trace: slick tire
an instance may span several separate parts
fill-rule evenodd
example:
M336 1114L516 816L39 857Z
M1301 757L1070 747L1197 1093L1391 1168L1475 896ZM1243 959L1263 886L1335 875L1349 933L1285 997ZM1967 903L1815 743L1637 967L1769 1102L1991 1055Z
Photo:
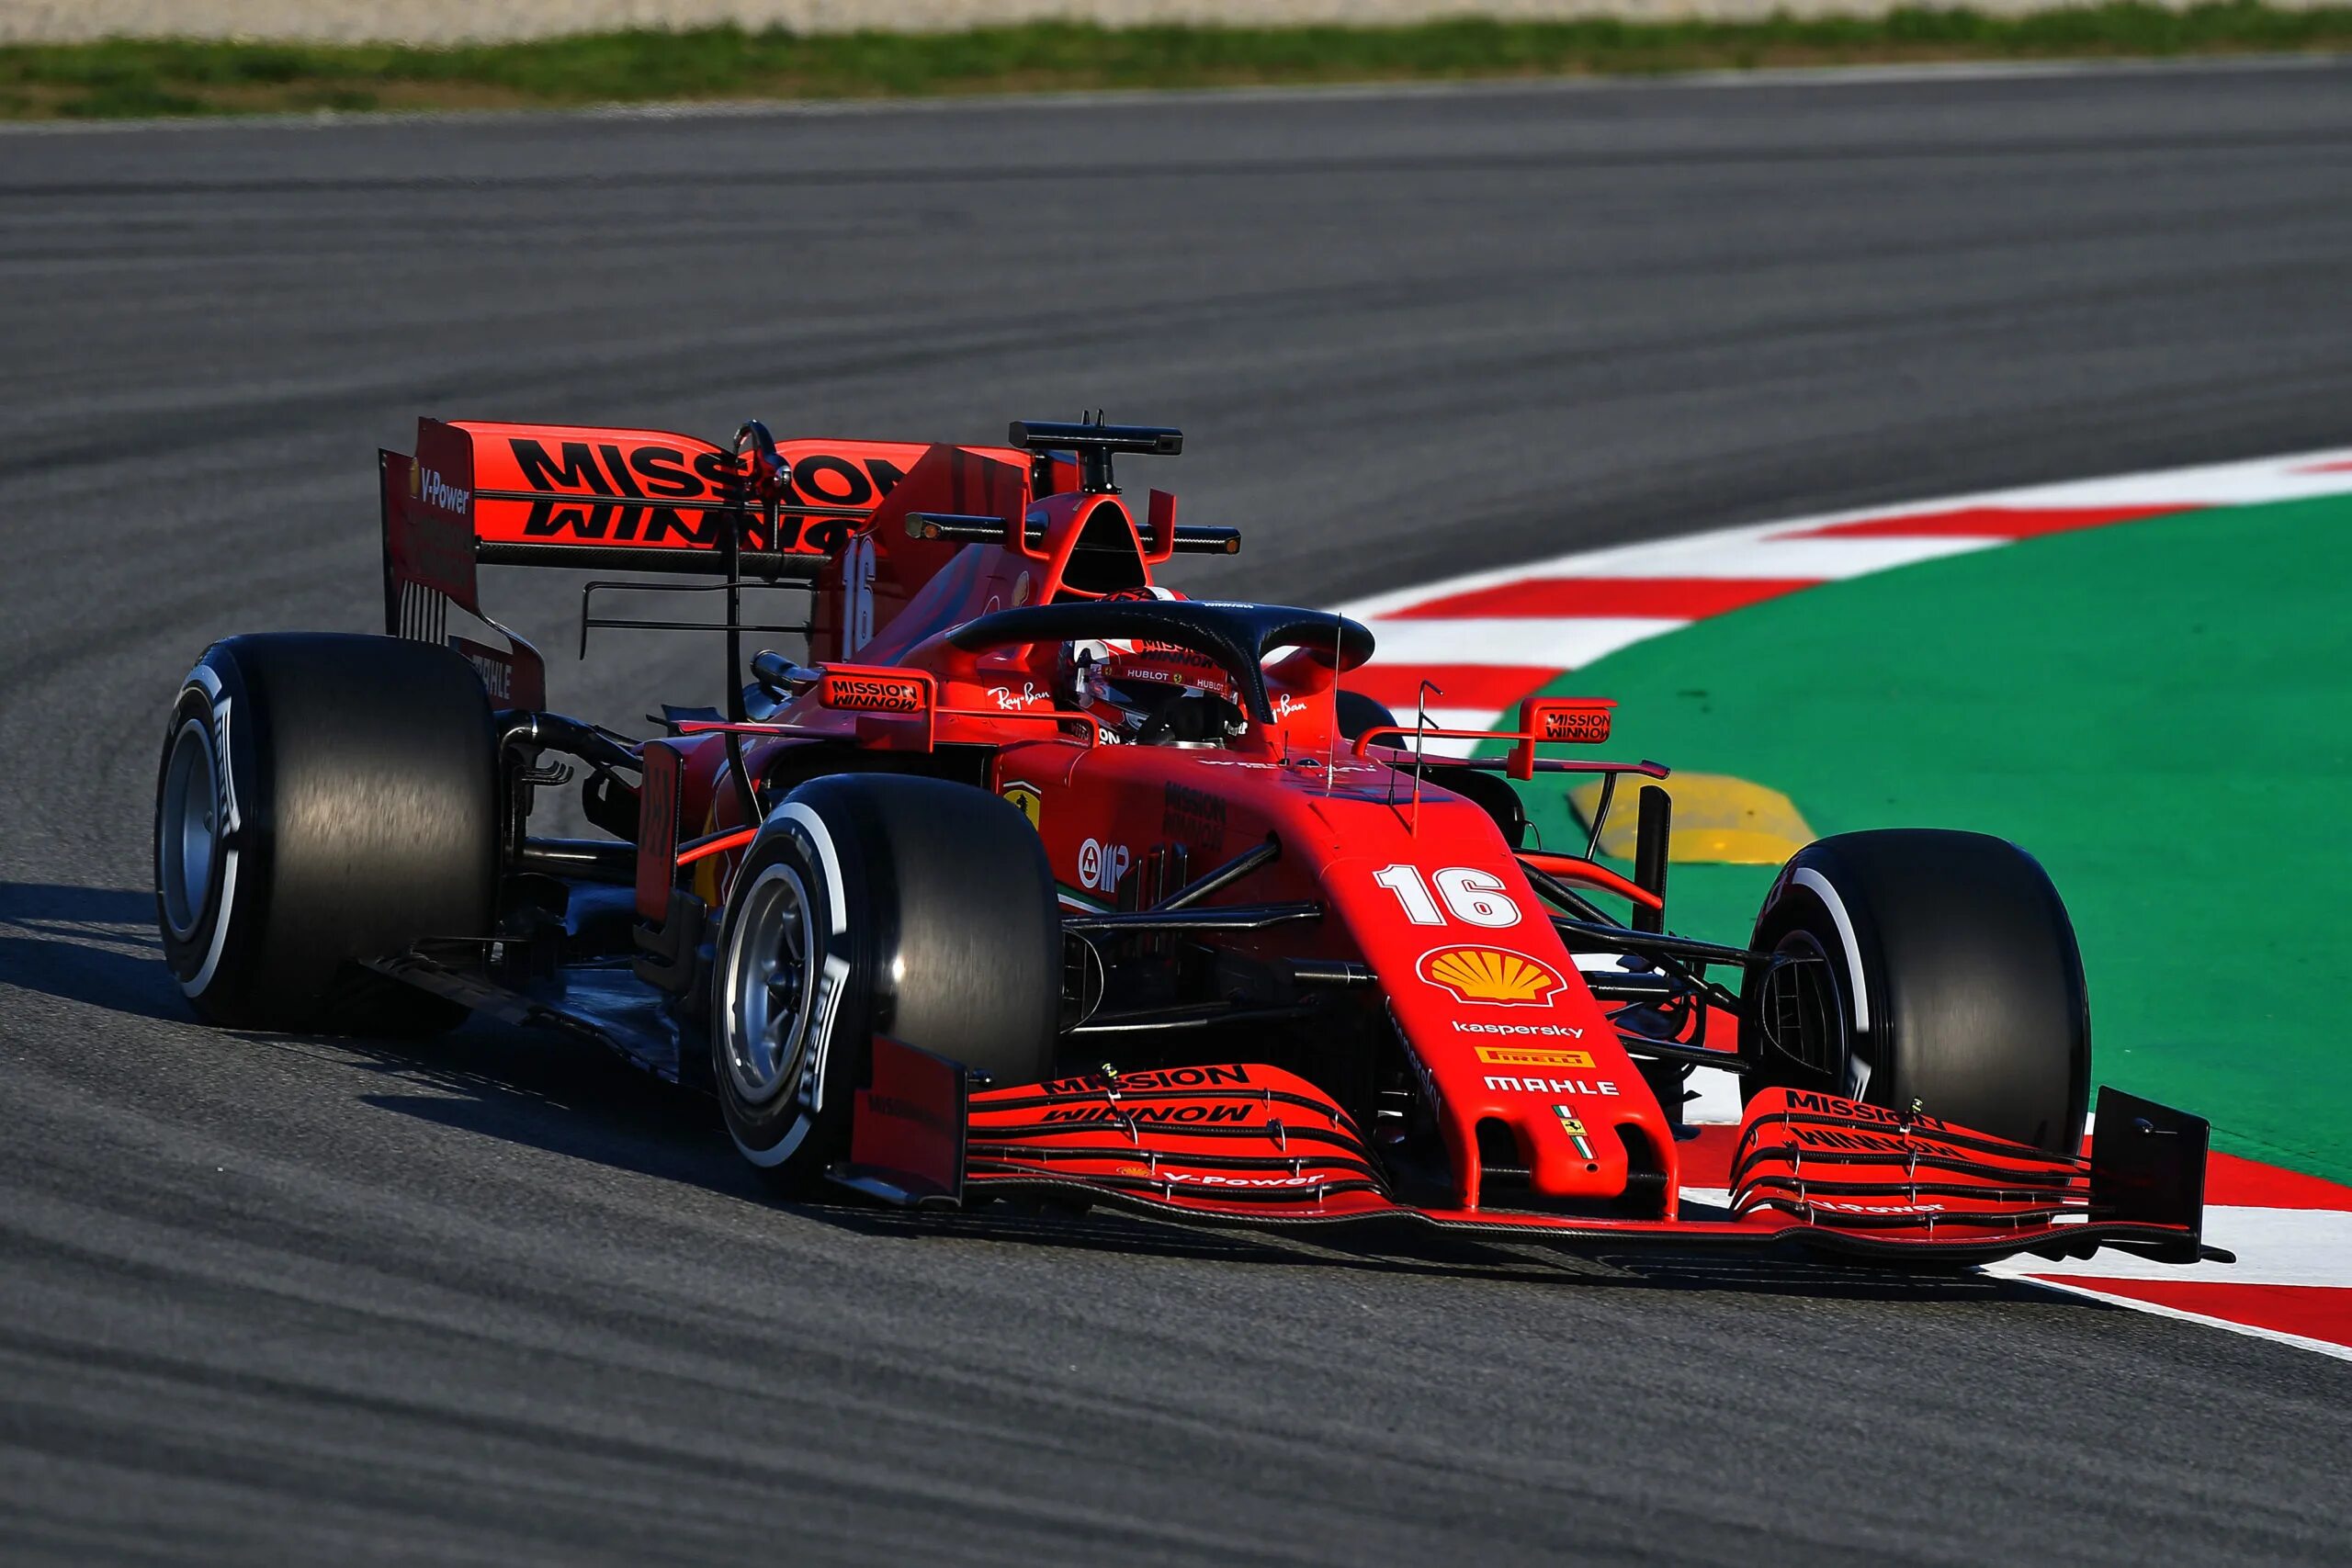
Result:
M451 1027L464 1010L357 967L353 960L398 953L422 937L486 937L493 922L498 860L496 739L484 692L469 664L449 649L385 637L272 633L230 638L206 650L175 698L159 769L154 836L158 924L168 966L200 1017L225 1026L400 1035Z
M732 885L713 966L712 1068L726 1122L738 1149L786 1196L812 1195L826 1169L846 1158L853 1095L868 1079L869 1041L879 1033L953 1060L1001 1085L1035 1082L1050 1075L1061 1007L1062 941L1056 889L1040 840L1018 807L970 786L910 775L832 774L799 785L768 818Z
M1747 1095L1772 1087L1819 1090L1903 1111L1916 1103L1923 1112L2055 1154L2079 1151L2089 1088L2090 1021L2081 961L2068 914L2044 869L2022 850L1998 838L1956 831L1902 829L1844 834L1813 842L1790 860L1763 903L1750 948L1802 961L1748 973L1742 987L1741 1033L1761 1050L1760 1070L1743 1079Z

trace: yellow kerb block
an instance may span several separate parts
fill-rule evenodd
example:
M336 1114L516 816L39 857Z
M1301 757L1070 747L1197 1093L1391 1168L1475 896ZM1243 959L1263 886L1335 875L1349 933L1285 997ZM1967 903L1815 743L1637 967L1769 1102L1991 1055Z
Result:
M1635 853L1639 790L1645 786L1667 789L1673 806L1668 856L1672 863L1779 865L1815 836L1787 795L1766 786L1726 775L1677 773L1659 782L1628 776L1619 782L1600 845L1601 855L1631 860ZM1588 829L1599 808L1602 784L1597 780L1569 791L1570 803Z

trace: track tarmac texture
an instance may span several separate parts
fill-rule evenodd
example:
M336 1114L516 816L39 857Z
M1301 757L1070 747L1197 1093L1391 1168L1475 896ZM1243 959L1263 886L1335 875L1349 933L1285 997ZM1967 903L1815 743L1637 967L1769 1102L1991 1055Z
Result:
M1298 1562L1476 1555L1483 1562L2340 1562L2352 1529L2352 1367L1974 1274L1915 1279L1776 1262L1556 1258L1507 1248L1406 1256L1110 1220L923 1222L763 1201L704 1108L551 1041L477 1027L419 1048L197 1028L155 958L147 828L164 702L208 640L240 629L368 627L379 604L370 455L432 414L956 438L1091 406L1187 428L1193 456L1130 481L1175 485L1193 520L1245 525L1245 557L1183 583L1316 604L1595 544L2012 484L2340 445L2352 393L2352 73L2329 67L1000 105L828 114L390 122L0 137L0 1547L12 1561ZM720 689L714 648L647 636L555 671L558 705L616 723ZM577 585L503 574L492 599L561 647Z

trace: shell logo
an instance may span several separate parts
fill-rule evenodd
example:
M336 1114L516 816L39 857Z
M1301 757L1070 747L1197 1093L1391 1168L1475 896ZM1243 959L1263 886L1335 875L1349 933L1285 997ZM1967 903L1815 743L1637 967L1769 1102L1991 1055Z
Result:
M1509 950L1483 947L1455 947L1430 951L1420 962L1419 972L1424 979L1450 990L1460 1001L1505 1005L1550 1006L1552 994L1564 984L1558 973L1544 961Z

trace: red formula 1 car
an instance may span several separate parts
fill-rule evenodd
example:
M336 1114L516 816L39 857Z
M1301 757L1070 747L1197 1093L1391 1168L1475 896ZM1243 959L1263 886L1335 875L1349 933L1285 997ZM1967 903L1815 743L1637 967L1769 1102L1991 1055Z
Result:
M175 705L158 782L158 910L170 965L200 1012L225 1022L377 1032L442 1027L474 1010L569 1032L716 1095L736 1146L787 1190L947 1209L1041 1195L1225 1222L1399 1224L1578 1244L1804 1245L1868 1257L2083 1255L2105 1245L2183 1262L2199 1256L2205 1122L2102 1089L2095 1152L2081 1155L2089 1079L2087 1004L2070 922L2041 866L2004 840L1946 831L1881 831L1821 840L1788 863L1744 949L1666 933L1664 768L1587 759L1611 730L1607 702L1530 700L1501 757L1454 761L1342 684L1374 649L1365 626L1325 612L1182 598L1153 581L1174 552L1237 550L1233 530L1179 525L1173 497L1153 491L1140 523L1112 481L1114 455L1178 453L1174 430L1016 423L1004 447L775 440L751 423L730 447L647 431L422 421L415 456L380 455L388 637L234 637L205 652ZM728 710L665 707L651 739L630 739L548 711L541 656L482 614L478 562L662 573L587 587L582 629L675 623L615 614L623 592L714 592L729 662ZM1632 780L1643 846L1630 878L1582 854L1531 851L1513 780L1559 771ZM1741 1074L1747 1110L1734 1146L1702 1173L1680 1110L1699 1066ZM602 839L534 835L534 800L582 776L582 810ZM743 654L746 632L798 633L807 652ZM808 615L786 625L755 610L781 592Z

